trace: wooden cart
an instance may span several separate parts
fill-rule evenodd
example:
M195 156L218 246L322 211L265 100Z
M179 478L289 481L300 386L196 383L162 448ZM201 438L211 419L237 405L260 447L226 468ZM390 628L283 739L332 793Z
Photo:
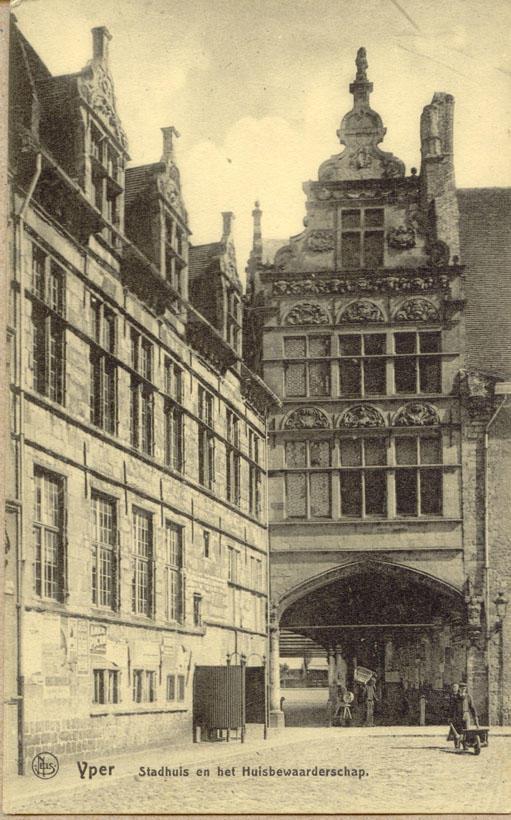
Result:
M451 723L447 740L453 740L456 749L462 748L466 751L472 748L475 755L479 755L483 747L487 747L489 744L488 734L489 736L489 727L482 726L465 729L458 733Z

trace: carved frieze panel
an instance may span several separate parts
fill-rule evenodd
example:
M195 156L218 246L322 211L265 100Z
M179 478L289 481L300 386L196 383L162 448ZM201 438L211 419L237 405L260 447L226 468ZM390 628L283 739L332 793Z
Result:
M430 403L415 402L411 402L398 410L394 417L393 426L425 426L438 425L440 421L437 410Z
M325 429L330 427L330 421L323 411L316 407L299 407L291 412L286 419L283 426L286 430L295 429Z
M354 279L316 279L312 278L296 281L281 280L273 282L272 295L302 295L314 293L356 293L362 291L370 293L390 293L445 290L449 290L449 277L443 274L436 276L428 275L404 276L396 275L384 277L376 275Z
M385 426L385 421L383 415L373 406L366 404L360 404L347 409L342 415L338 423L338 427L351 428L363 428L380 427Z
M439 312L436 306L428 300L419 298L406 300L396 312L394 318L398 321L439 321Z
M373 302L365 300L350 303L342 312L340 318L340 322L358 322L362 323L369 322L383 322L385 318L380 307Z
M285 323L289 325L321 325L330 324L330 318L326 312L319 304L307 303L301 303L293 307L286 316Z

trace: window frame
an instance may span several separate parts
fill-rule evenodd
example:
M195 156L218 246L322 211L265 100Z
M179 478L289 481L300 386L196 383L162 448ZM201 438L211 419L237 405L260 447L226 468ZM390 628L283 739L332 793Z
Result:
M154 576L155 562L154 539L154 528L153 513L149 512L133 505L131 524L131 572L132 576L131 591L131 613L137 615L142 615L149 618L154 618L155 612L155 591ZM137 536L136 518L147 521L147 555L143 555L138 549L142 543ZM141 590L145 590L143 596Z
M349 332L337 333L337 341L339 352L338 376L339 380L339 395L343 398L373 398L377 396L388 395L387 370L386 364L389 358L386 332ZM348 363L358 362L358 371L359 387L358 391L343 391L343 362ZM369 379L369 365L373 362L381 362L383 366L383 392L371 392L367 390L366 384ZM384 353L366 353L367 337L379 337L384 339ZM360 353L354 354L342 353L342 340L348 338L360 340Z
M91 584L91 600L93 606L108 609L112 611L118 611L120 604L120 543L118 525L118 503L117 499L106 495L94 489L91 492L91 544L92 552L91 559L92 563ZM110 544L95 537L95 516L94 505L96 501L110 506L112 513L112 540ZM102 565L102 555L105 551L109 554L110 562L110 585L105 590L110 593L109 600L104 600L100 594L102 590L101 579L103 577L101 569ZM96 516L100 515L98 510Z
M32 532L34 552L33 574L35 595L43 600L50 600L63 603L67 596L67 536L66 481L65 477L36 464L33 471L34 489L34 498ZM51 482L55 489L53 498L57 500L57 523L46 520L48 499L47 492L47 482ZM53 540L54 560L47 560L47 549L49 540ZM47 572L48 567L52 570L50 578ZM51 539L46 538L51 535Z
M380 268L384 266L385 256L385 207L369 206L368 207L356 208L348 207L340 209L340 249L341 269L352 269L356 270ZM347 265L344 258L348 251L345 245L345 236L358 236L358 264L352 265ZM367 258L370 254L368 236L378 236L381 243L379 250L379 259L375 262ZM367 225L367 216L369 212L377 212L382 214L381 225ZM347 213L354 214L359 213L359 225L345 226L345 217ZM357 253L353 251L353 256Z
M333 497L332 474L333 440L330 435L329 437L299 438L288 438L285 442L284 448L285 466L286 510L286 517L290 520L333 520ZM329 513L325 515L313 515L314 483L316 475L327 476L328 503ZM302 476L305 492L305 514L290 514L289 507L289 498L295 492L289 488L291 483L290 476ZM311 448L321 442L326 442L328 446L328 465L313 465L313 460L311 454ZM294 467L289 465L288 445L300 445L304 445L305 459L304 465Z
M394 393L399 396L414 395L438 396L442 394L443 369L442 362L442 344L443 340L441 330L424 329L412 330L395 330L392 334L393 352L392 357L394 370L393 377ZM413 360L415 373L415 389L409 390L398 390L399 361L403 362ZM436 377L438 384L438 389L433 391L426 391L422 389L422 366L428 361L436 364ZM414 351L401 353L397 352L397 336L413 336L415 340ZM423 337L436 337L438 341L438 350L429 352L421 350L421 342Z
M184 528L170 519L165 519L164 538L165 553L164 572L165 618L170 623L183 623L184 617L184 551L183 547L184 541ZM171 544L168 537L171 532L175 537L175 545Z
M288 398L300 398L304 397L319 398L330 396L332 383L331 363L332 359L332 333L326 333L312 332L308 334L291 334L282 336L282 343L284 362L284 396ZM288 385L288 374L293 367L301 367L303 372L304 393L290 393ZM324 371L326 379L326 384L324 392L311 392L311 386L314 378L312 375L314 368L318 368L318 373L321 373L320 366ZM286 342L293 340L304 340L304 354L295 356L289 354L286 350ZM323 355L316 355L311 353L311 343L316 339L328 340L328 352Z
M339 479L340 519L346 520L389 519L389 501L388 478L390 462L389 453L389 435L378 435L376 430L374 434L356 437L350 436L343 436L339 437L340 449ZM343 509L343 478L355 475L360 478L360 514L344 514ZM379 473L383 476L383 512L367 512L369 492L367 490L368 474ZM342 457L343 441L355 441L360 444L360 464L352 465L342 464ZM385 464L368 464L367 450L368 442L376 440L383 444Z

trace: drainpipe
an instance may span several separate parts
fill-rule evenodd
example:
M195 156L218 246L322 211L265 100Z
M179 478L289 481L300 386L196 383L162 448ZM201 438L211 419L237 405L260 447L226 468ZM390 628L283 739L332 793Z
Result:
M489 511L488 507L489 467L488 455L489 437L489 431L506 402L507 395L505 392L503 399L491 417L485 428L484 437L484 460L483 464L484 470L484 583L484 600L486 624L486 660L487 682L488 714L488 725L490 725L491 719L491 690L490 667L490 645L491 631L489 623L490 603L490 556L489 533ZM495 392L498 392L498 385L496 385ZM500 386L504 389L507 385L505 384Z
M19 284L19 297L17 331L16 381L19 391L18 422L19 426L18 447L18 498L20 502L18 517L18 531L16 565L16 633L17 655L16 661L17 681L17 709L18 717L17 734L18 774L23 775L25 771L24 748L24 682L22 652L23 627L23 573L24 551L24 517L26 513L24 501L24 401L23 383L26 371L25 364L26 360L24 347L25 335L25 318L24 293L25 289L23 256L24 218L41 174L42 166L42 155L39 151L36 156L36 165L29 189L19 211L15 216L14 229L16 233L16 252L15 267Z

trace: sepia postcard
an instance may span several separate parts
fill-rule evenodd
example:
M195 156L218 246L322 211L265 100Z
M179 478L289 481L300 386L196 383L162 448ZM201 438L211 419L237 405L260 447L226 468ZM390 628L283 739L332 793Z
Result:
M5 532L3 571L3 811L5 815L289 815L504 815L511 807L511 152L510 142L511 4L500 0L187 0L13 0L0 6L5 111L4 290Z

